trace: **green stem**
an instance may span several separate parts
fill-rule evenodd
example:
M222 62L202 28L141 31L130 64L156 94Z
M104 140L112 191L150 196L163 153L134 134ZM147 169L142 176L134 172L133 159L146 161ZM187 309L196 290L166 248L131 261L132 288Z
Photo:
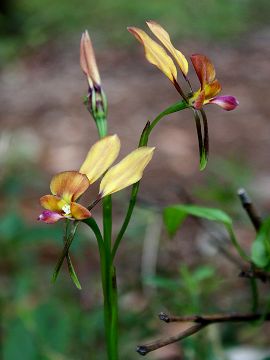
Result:
M96 119L95 119L98 131L100 138L102 138L106 136L107 134L107 121L103 114L99 115L101 116L96 117Z
M106 337L107 349L108 359L110 359L110 317L109 294L109 286L107 274L107 267L105 249L103 238L99 228L96 222L92 217L82 221L86 224L91 228L94 233L97 240L99 251L100 258L101 274L103 294L104 318L104 324Z
M103 198L103 235L104 239L105 249L107 249L109 255L111 251L111 246L112 226L112 202L111 197L110 195Z
M151 123L147 123L141 135L139 143L139 147L146 146L148 143L149 137L152 131L162 118L169 114L183 110L188 108L188 104L184 101L178 102L169 107L159 114ZM129 224L136 202L139 188L140 182L138 182L133 185L130 198L129 204L124 221L116 238L112 251L112 259L114 259L119 246Z
M140 182L138 182L134 184L132 188L131 195L128 208L124 221L120 230L115 241L112 251L112 259L114 259L118 248L123 237L130 221L136 202L139 188Z
M111 251L112 231L112 203L111 196L106 196L103 200L103 237L104 253L102 253L102 270L104 273L103 278L104 284L103 289L104 305L105 321L107 345L108 360L118 360L118 308L117 295L116 278ZM107 121L105 113L95 118L100 139L107 135Z
M162 112L154 119L150 125L149 130L149 132L148 137L153 129L164 116L183 110L189 107L189 106L185 101L181 101L174 104L169 107ZM147 137L147 141L148 143L148 138ZM147 143L145 144L146 146L147 144Z
M241 258L245 261L251 262L250 258L245 252L240 245L234 233L233 229L231 225L225 225L230 236L232 243L236 249Z
M111 342L112 360L117 360L118 358L118 302L117 285L116 270L114 266L112 264L111 269L111 279L110 277L111 283L111 300L112 312L111 317L112 315L111 324Z
M106 264L105 269L106 274L105 275L108 288L107 297L108 298L104 300L108 307L109 317L109 323L110 335L109 346L110 360L118 360L118 304L117 297L116 276L115 269L113 265L113 260L111 250L112 228L112 205L111 196L106 196L103 200L103 223L105 258L106 259L105 264Z
M252 304L251 309L253 313L257 312L259 299L258 295L258 291L257 282L255 278L250 278L250 282L252 298Z

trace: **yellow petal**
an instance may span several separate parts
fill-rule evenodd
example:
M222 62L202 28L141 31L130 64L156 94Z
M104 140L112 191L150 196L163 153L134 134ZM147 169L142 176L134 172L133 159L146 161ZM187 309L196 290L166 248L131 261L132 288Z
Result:
M173 83L177 78L177 70L173 61L164 49L157 43L153 40L142 30L138 28L134 27L128 27L128 31L134 35L144 46L145 51L145 55L148 61L159 68Z
M116 192L121 190L126 187L135 183L141 179L143 174L143 171L152 158L154 149L156 149L152 147L140 147L132 152L128 155L121 161L110 169L105 175L101 182L100 187L100 193L102 197Z
M91 184L97 180L111 165L114 162L118 155L120 150L120 141L117 135L108 136L103 138L97 142L93 145L88 153L86 158L80 169L80 173L84 174L87 176L90 183Z
M92 82L95 84L100 85L101 83L100 77L97 65L94 51L93 47L88 31L86 30L82 35L80 47L80 64L83 71L86 75L88 79L90 87L91 87Z
M77 203L73 202L72 202L70 206L71 213L72 217L73 218L77 220L83 220L87 218L91 217L91 214L89 210L83 206Z
M57 212L61 211L63 206L66 204L64 200L63 200L59 197L52 195L46 195L40 198L40 203L42 207L53 212Z
M212 83L206 84L204 88L205 94L205 99L208 100L209 100L216 96L221 90L221 86L217 79L215 79Z
M163 27L162 27L157 23L153 21L148 21L147 24L150 29L152 32L172 55L178 64L183 74L186 76L188 72L188 64L187 60L183 54L172 45L169 34L167 33Z
M68 203L77 199L86 191L90 184L86 176L76 171L67 171L58 174L53 177L51 181L50 187L52 194L57 196L63 199Z

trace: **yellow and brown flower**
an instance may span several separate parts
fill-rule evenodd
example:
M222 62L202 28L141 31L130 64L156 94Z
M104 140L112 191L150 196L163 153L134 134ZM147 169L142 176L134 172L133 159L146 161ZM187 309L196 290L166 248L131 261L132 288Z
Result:
M111 135L103 138L94 144L89 151L79 171L68 171L62 172L54 176L51 182L50 187L52 194L41 197L40 202L44 210L37 219L47 223L54 223L61 219L83 220L91 216L90 210L76 202L89 186L102 176L106 172L101 182L99 193L97 199L99 200L105 196L112 194L125 188L133 184L141 179L144 170L151 159L153 154L154 148L148 147L141 147L133 151L117 164L109 169L109 168L118 156L120 149L120 141L117 135Z

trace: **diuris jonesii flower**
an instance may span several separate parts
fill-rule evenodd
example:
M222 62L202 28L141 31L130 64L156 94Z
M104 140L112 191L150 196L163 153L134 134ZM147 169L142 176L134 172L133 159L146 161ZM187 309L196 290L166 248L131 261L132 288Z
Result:
M190 96L189 95L185 95L177 81L177 70L174 61L177 63L185 79L190 87L190 83L187 77L188 69L188 62L184 55L172 45L169 35L160 25L153 21L148 21L147 24L152 32L162 44L165 47L163 47L153 40L141 29L134 27L129 27L128 30L143 44L145 51L145 55L148 61L156 66L169 78L188 105L197 109L201 109L203 105L210 103L214 103L226 110L232 110L239 104L236 98L232 96L216 96L221 90L221 86L215 77L215 68L206 56L197 54L190 57L201 84L201 88ZM166 49L172 56L172 57L167 54Z
M221 86L216 77L215 69L213 65L207 57L203 55L199 54L195 54L191 56L191 60L195 70L200 82L201 87L198 91L192 94L191 98L189 98L189 103L196 109L201 109L203 105L212 103L218 105L227 111L232 110L239 104L236 98L232 96L227 95L223 96L217 96L221 90Z
M52 195L45 195L40 200L41 204L46 210L41 213L39 220L49 223L53 223L63 218L67 218L81 220L88 218L92 215L89 210L81 205L75 202L87 189L89 186L89 182L86 176L76 171L65 171L54 176L51 182L50 187Z
M120 141L117 135L112 136L108 136L100 140L92 146L88 153L86 158L79 171L68 171L60 173L54 176L51 182L50 187L52 194L43 196L40 200L41 204L46 210L42 212L38 219L47 223L54 223L61 219L66 218L74 220L83 220L91 216L90 211L85 207L75 202L88 188L93 183L107 171L101 182L97 201L106 196L121 190L130 185L140 180L143 174L143 171L152 157L154 148L148 147L142 147L135 150L128 155L120 162L108 170L119 154L120 148Z

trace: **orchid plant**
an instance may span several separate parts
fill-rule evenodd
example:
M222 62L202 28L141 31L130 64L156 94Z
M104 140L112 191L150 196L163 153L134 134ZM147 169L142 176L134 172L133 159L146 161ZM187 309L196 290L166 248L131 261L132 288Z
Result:
M186 109L191 109L195 118L200 150L200 170L204 169L207 163L208 151L208 141L207 118L203 108L207 104L216 104L227 110L233 110L239 104L234 96L218 96L221 86L216 78L214 66L206 56L197 54L190 57L200 83L200 88L194 92L188 77L188 62L185 56L172 45L169 35L160 25L150 20L147 24L162 45L151 39L143 30L133 27L127 28L144 46L147 60L159 68L171 81L182 99L161 112L152 122L148 121L141 134L137 148L112 167L119 153L120 147L120 141L117 135L108 135L107 110L107 99L101 81L90 36L86 30L82 35L80 49L80 64L87 81L88 91L85 100L85 104L95 122L100 139L90 148L85 160L78 171L65 171L53 176L50 185L51 194L42 196L40 202L44 210L37 218L41 221L50 224L63 220L65 224L64 239L64 246L53 275L53 280L56 280L64 260L66 259L70 275L76 286L80 289L81 285L73 267L69 251L79 224L84 223L92 230L96 238L100 255L101 275L104 303L104 318L108 360L118 360L118 312L116 271L114 261L118 248L129 224L135 206L141 178L146 167L151 160L155 148L147 146L151 132L161 119L167 115ZM121 190L132 185L129 204L122 225L114 240L112 232L112 194ZM99 191L91 204L83 205L79 202L87 190L101 177ZM102 200L103 216L103 232L95 220L94 207ZM187 93L177 80L177 64L188 87ZM203 122L204 134L202 136L201 120Z

